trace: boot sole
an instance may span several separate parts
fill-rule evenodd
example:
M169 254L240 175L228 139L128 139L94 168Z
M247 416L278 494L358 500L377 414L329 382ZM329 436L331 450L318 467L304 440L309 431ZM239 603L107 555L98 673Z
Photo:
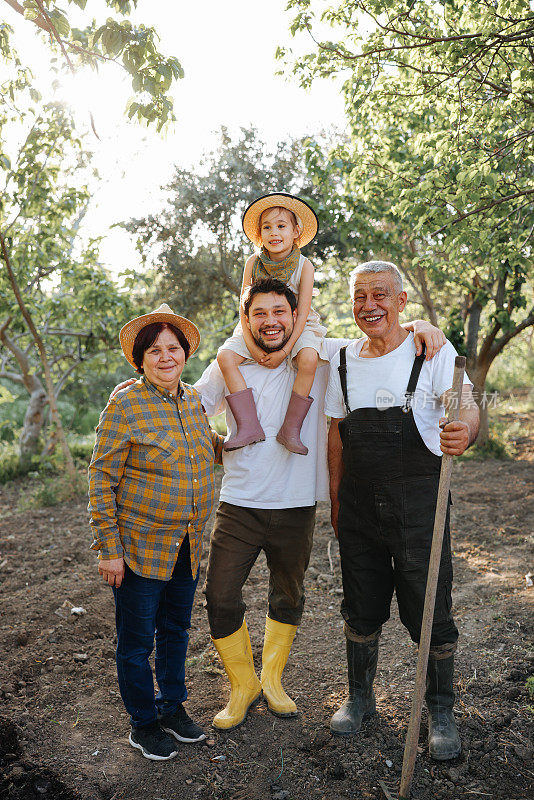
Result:
M294 718L299 715L299 711L282 712L274 710L269 704L267 699L265 695L263 695L263 699L264 699L267 706L269 712L275 716L279 718Z
M340 731L336 730L330 726L329 728L331 733L338 736L351 736L359 733L361 729L361 725L357 730L347 731ZM371 711L373 712L368 712L363 715L362 719L362 723L368 719L372 717L377 715L377 711Z
M294 448L291 444L282 437L279 437L277 434L276 441L282 445L290 452L296 454L303 455L303 456L308 454L308 448L305 448L305 452Z
M223 451L226 452L231 452L253 444L265 441L265 437L261 438L258 438L251 442L248 442L244 444L240 445L236 447L232 446L233 447L226 447L223 443Z
M269 707L267 703L267 707L270 713L279 718L293 718L297 717L299 713L298 711L292 712L279 712L274 710L270 707Z
M155 754L150 753L144 749L142 745L136 742L132 739L130 734L129 738L129 742L133 748L140 750L143 756L144 757L149 760L156 761L170 760L178 755L178 751L174 751L168 756L159 756Z
M243 717L239 722L229 727L222 728L212 723L212 727L216 729L214 730L225 732L234 730L242 725L246 721L248 713L251 709L258 704L261 699L261 691L260 694L251 702L247 708Z
M431 759L437 761L445 761L452 760L458 757L461 752L461 748L457 751L449 754L441 755L435 755L429 752Z

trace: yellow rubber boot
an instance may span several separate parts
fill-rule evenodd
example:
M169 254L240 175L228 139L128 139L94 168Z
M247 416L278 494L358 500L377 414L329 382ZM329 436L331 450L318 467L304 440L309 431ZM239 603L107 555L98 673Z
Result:
M266 621L264 644L262 658L261 686L270 711L274 714L281 717L291 717L297 715L297 708L295 703L287 694L281 685L281 676L286 664L298 626L280 623L267 616Z
M230 682L231 692L228 703L225 708L216 715L213 721L213 727L228 730L238 726L244 721L251 706L257 701L261 694L261 685L255 673L249 636L246 623L244 620L241 628L230 636L212 640L220 657Z

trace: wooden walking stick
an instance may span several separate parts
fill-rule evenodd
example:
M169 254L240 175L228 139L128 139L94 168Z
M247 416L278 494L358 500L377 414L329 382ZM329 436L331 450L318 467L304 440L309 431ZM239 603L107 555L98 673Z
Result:
M438 579L447 511L453 459L451 455L443 454L442 459L436 507L432 542L427 579L424 607L419 646L414 693L404 752L399 795L394 794L384 781L379 782L387 800L408 800L414 772L420 728L422 708L424 695ZM458 355L455 360L453 385L447 401L447 413L450 421L455 421L459 419L466 358Z

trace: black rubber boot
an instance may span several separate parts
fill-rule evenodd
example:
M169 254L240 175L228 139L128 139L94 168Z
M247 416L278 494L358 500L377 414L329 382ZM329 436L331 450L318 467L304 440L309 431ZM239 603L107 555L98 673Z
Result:
M361 643L346 639L348 670L349 696L347 700L333 716L330 723L330 730L337 735L350 735L358 732L364 719L376 713L376 703L374 693L372 688L377 666L378 654L378 637L370 642Z
M425 697L428 710L428 745L431 758L441 761L455 758L460 754L461 744L453 713L454 697L453 683L454 667L454 655L444 658L436 658L430 653L428 665Z

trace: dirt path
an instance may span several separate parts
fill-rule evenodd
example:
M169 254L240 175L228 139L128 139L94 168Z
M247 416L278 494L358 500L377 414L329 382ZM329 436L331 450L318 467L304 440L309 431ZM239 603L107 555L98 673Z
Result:
M381 797L377 780L399 777L417 654L395 613L383 632L376 685L379 715L365 724L359 737L332 738L328 730L329 717L345 696L346 678L343 631L339 613L340 573L337 546L330 536L328 506L319 508L312 562L307 577L307 607L285 673L285 685L302 713L294 720L277 720L260 704L242 727L225 735L211 731L209 744L183 745L176 760L161 764L146 761L127 744L128 722L118 692L115 673L112 593L97 579L94 555L88 550L89 536L84 500L52 508L20 512L16 506L28 487L27 483L0 490L1 663L0 692L0 796L7 800L58 799L111 800L297 800ZM534 508L532 462L466 461L458 464L454 475L453 544L455 567L455 610L461 636L457 662L458 699L456 710L463 746L462 756L448 764L436 764L426 756L424 716L413 797L422 800L533 800L534 772L532 737L534 715L524 682L534 669L532 642L534 588L526 586L525 573L533 572L532 547ZM201 590L195 600L188 665L189 711L207 728L226 698L227 686L209 639ZM267 578L265 562L260 558L246 587L247 616L257 668L261 657ZM79 617L71 613L72 606L82 606L87 612Z

